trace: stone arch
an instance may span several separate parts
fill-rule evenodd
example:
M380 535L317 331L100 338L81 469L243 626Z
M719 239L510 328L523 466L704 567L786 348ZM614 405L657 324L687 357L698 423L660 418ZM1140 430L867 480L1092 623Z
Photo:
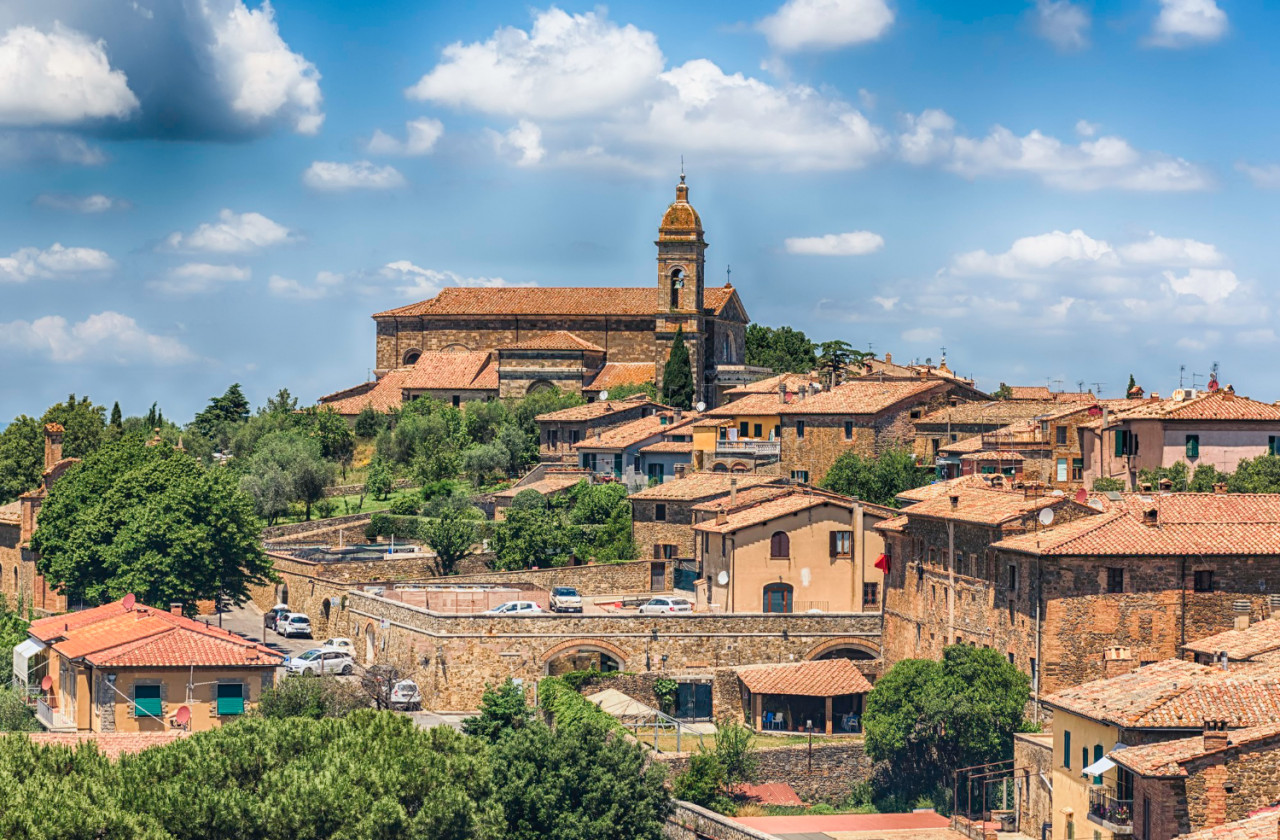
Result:
M553 390L556 386L552 382L545 380L537 380L530 383L526 389L526 395L534 394L542 391Z
M373 623L369 622L366 626L364 634L365 646L365 663L366 667L372 665L376 655L376 636Z
M442 348L441 352L450 353L454 353L471 352L471 348L463 343L452 343Z
M322 614L327 626L331 616L331 599L327 597L322 599Z
M405 352L402 358L404 366L410 366L416 363L420 358L423 352L418 348L411 348Z
M712 472L723 473L728 471L728 467L722 462L716 462L712 468Z
M740 461L732 463L731 472L736 473L745 473L750 472L750 466L743 462Z
M288 583L281 583L276 588L277 604L288 604L289 592Z
M857 637L839 637L834 639L829 639L817 645L804 654L804 660L813 660L839 658L847 658L857 660L868 660L881 658L881 650L877 644L869 640Z
M618 671L625 670L628 654L621 648L607 641L601 639L584 637L567 641L554 646L540 655L539 660L544 672L548 672L553 661L567 654L577 652L591 652L604 654L617 661Z

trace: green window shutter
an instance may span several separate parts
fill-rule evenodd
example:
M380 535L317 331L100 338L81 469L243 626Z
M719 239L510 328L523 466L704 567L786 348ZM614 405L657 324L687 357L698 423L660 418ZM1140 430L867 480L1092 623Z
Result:
M1269 441L1268 450L1269 454L1274 455L1278 454L1277 451L1277 436L1270 436Z
M149 716L162 717L163 713L163 704L161 698L161 687L157 685L134 685L134 716L139 717L145 717Z
M1114 433L1115 455L1117 457L1122 457L1125 453L1125 440L1126 432L1122 430L1116 430Z
M1187 435L1186 440L1186 457L1191 458L1195 458L1199 457L1199 440L1198 435Z
M1063 742L1064 746L1063 751L1063 767L1070 770L1071 764L1070 758L1071 754L1071 735L1070 731L1064 731L1063 736Z
M239 715L244 713L245 709L242 684L237 683L232 684L218 684L217 689L217 712L218 716L227 715Z
M1094 748L1094 763L1102 759L1104 752L1101 744L1096 744ZM1100 774L1093 777L1093 784L1098 785L1102 784L1103 777Z

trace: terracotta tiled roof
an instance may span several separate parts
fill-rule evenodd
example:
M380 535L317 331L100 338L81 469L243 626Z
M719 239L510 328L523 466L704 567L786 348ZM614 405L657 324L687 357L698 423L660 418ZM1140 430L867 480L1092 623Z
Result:
M850 500L842 501L828 495L813 495L798 492L768 500L746 507L739 508L728 514L723 524L718 524L714 518L694 525L694 530L713 533L731 533L744 528L765 523L807 510L829 504L852 510L854 503Z
M681 454L692 453L693 449L693 445L692 441L684 441L665 440L644 446L640 451L643 453L654 454Z
M802 399L791 393L784 405L776 392L751 394L707 412L708 416L715 417L786 415L835 414L842 415L874 415L909 399L922 396L932 390L944 386L937 380L903 381L878 381L857 379L840 385L830 391L822 391Z
M692 424L695 418L687 417L679 422L675 421L673 413L661 412L647 417L637 419L609 429L601 431L599 435L591 434L572 447L579 450L625 449L652 438L667 434Z
M995 544L999 548L1043 555L1137 556L1230 555L1280 555L1280 494L1219 494L1181 493L1150 496L1127 494L1105 514L1064 524L1038 533L1013 536ZM1144 511L1155 510L1155 526L1144 524Z
M491 316L533 315L604 316L652 316L660 310L659 289L655 286L636 288L600 287L447 287L433 298L375 314L373 318L394 317ZM712 287L704 290L704 307L712 314L720 314L734 292L733 287Z
M752 474L731 475L726 473L699 472L687 474L684 478L668 481L645 489L632 495L630 499L662 501L688 501L701 500L729 493L731 480L736 480L740 493L748 488L769 484L782 486L782 482L778 477Z
M961 461L983 461L1006 462L1011 463L1024 461L1023 455L1017 452L1003 451L996 451L984 451L965 454L961 456Z
M513 498L520 493L527 490L533 490L544 496L563 491L584 480L590 480L590 473L582 471L563 473L549 473L540 480L525 485L508 488L494 493L495 498Z
M790 785L782 782L759 784L741 783L733 787L732 791L733 795L742 797L758 804L765 805L803 807L804 803Z
M1280 618L1271 618L1256 622L1242 630L1230 630L1199 639L1183 646L1188 651L1216 656L1225 651L1229 660L1238 661L1250 659L1260 654L1280 649Z
M638 406L649 406L656 410L665 407L653 402L643 395L637 395L621 400L595 401L536 416L538 422L568 422L592 420L602 418L612 414L634 409Z
M953 490L969 488L989 488L987 482L977 475L970 475L932 483L924 486L903 491L897 494L896 499L907 502L918 502L936 498L948 496Z
M1266 812L1235 821L1177 836L1177 840L1273 840L1277 837L1278 817L1275 812Z
M1280 724L1272 723L1229 731L1227 746L1206 746L1203 734L1187 738L1129 747L1109 753L1110 758L1134 772L1145 777L1174 777L1187 775L1184 763L1195 758L1237 746L1275 739L1280 740Z
M738 508L756 504L795 492L791 486L777 484L766 484L757 486L744 488L739 486L734 507ZM729 509L729 499L725 497L699 503L692 506L692 510L702 512L715 512L722 508Z
M343 416L358 414L367 406L384 413L402 406L404 390L498 390L497 366L489 352L429 352L422 355L414 365L389 371L365 392L333 399L322 398L321 402ZM349 389L338 394L344 394L356 389Z
M924 425L973 424L1004 425L1014 421L1032 418L1052 411L1061 406L1051 400L1046 399L1038 401L1002 400L962 403L956 406L943 408L930 412L914 422L918 427Z
M956 442L943 445L939 447L938 454L947 454L952 455L969 453L981 451L983 444L982 435L975 435Z
M584 386L584 390L597 391L607 390L626 385L641 385L654 382L655 376L655 369L653 364L645 362L634 363L624 362L606 362L589 384Z
M1234 676L1227 672L1183 660L1169 659L1109 679L1097 680L1062 690L1042 700L1047 705L1124 728L1154 728L1199 729L1205 720L1226 720L1232 729L1280 722L1280 686L1267 674Z
M0 505L0 523L11 524L16 524L20 523L21 517L21 506L19 502L15 501L4 505Z
M734 670L748 690L755 694L765 694L820 697L837 696L870 692L872 687L850 659L832 659L773 665L751 665L738 667Z
M726 391L726 395L737 397L752 394L770 393L777 396L779 385L785 383L788 391L793 393L818 381L812 374L796 373L783 373L743 385L737 386Z
M781 409L786 407L779 398L779 394L775 392L750 394L739 398L704 413L706 417L711 419L722 418L730 418L742 415L766 416L779 414ZM796 399L795 394L788 394L788 401Z
M995 526L1032 514L1044 508L1067 502L1068 498L1061 496L1028 497L1023 493L986 488L968 487L958 489L959 501L954 508L951 503L950 493L920 501L904 509L904 514L910 518L918 516Z
M499 351L506 350L565 350L599 352L606 352L603 348L580 337L568 331L561 330L498 347Z
M120 756L134 754L153 747L166 745L189 734L181 729L162 732L136 732L132 733L114 732L107 733L86 731L62 733L48 732L31 733L27 735L13 733L8 737L28 737L32 743L44 746L61 746L75 748L82 744L94 744L101 753L110 760L117 760Z
M1192 398L1183 400L1165 399L1140 399L1111 402L1113 414L1108 419L1109 425L1128 420L1149 418L1182 421L1249 420L1280 421L1280 406L1243 397L1224 390L1213 392L1203 392ZM1095 421L1091 426L1101 426L1101 420Z
M897 533L904 533L906 527L909 523L909 519L904 515L893 517L878 523L874 526L875 530L892 532Z

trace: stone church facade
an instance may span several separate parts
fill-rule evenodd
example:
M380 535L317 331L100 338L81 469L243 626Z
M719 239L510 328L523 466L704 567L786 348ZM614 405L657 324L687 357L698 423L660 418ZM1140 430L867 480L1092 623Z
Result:
M689 189L682 174L673 202L662 217L657 242L657 284L646 288L586 287L448 287L433 298L376 314L376 381L320 399L345 415L356 415L367 404L381 411L422 393L454 400L522 396L537 388L555 387L592 396L622 384L654 383L661 392L663 372L677 329L682 329L694 374L695 400L717 405L723 392L768 373L744 365L747 313L733 285L706 288L705 239L700 217L689 201ZM444 354L469 354L478 364L450 365ZM457 383L438 374L445 367L460 369Z

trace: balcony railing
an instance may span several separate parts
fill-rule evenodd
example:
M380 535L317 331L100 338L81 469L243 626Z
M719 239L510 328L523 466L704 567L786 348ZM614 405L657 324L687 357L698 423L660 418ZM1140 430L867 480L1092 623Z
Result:
M742 440L737 441L719 440L716 445L716 455L727 455L778 456L780 452L780 441L764 441Z
M1133 801L1129 799L1116 799L1114 791L1096 786L1090 790L1088 820L1100 825L1115 834L1132 834L1133 810Z
M50 705L43 697L36 700L35 710L37 720L50 732L68 731L75 731L75 724L58 712L57 708Z

